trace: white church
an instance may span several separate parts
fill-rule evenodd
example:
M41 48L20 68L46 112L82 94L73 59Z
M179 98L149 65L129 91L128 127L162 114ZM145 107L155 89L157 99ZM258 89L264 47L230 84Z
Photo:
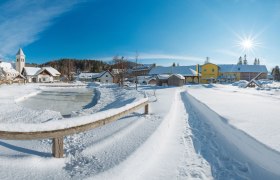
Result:
M4 62L0 62L0 70L4 76L3 80L6 80L13 81L17 79L22 78L27 82L35 82L33 83L40 82L55 82L60 80L60 76L61 74L55 69L51 67L41 67L43 68L35 67L25 67L25 55L22 49L20 48L17 53L16 55L15 70L13 67L11 63Z

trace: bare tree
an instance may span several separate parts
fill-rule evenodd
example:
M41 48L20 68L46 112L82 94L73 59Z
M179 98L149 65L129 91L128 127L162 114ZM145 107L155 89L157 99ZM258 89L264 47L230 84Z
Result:
M123 86L124 84L124 79L127 74L128 69L128 65L127 61L128 62L123 56L120 58L118 56L114 56L113 59L114 68L115 66L118 70L118 73L115 75L117 79L120 86Z

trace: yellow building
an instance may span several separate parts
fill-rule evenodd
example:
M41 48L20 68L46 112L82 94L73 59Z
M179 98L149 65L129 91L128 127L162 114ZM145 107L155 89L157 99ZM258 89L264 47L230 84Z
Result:
M207 63L201 66L201 78L200 83L209 83L216 82L217 79L219 75L219 67L215 64L209 63Z

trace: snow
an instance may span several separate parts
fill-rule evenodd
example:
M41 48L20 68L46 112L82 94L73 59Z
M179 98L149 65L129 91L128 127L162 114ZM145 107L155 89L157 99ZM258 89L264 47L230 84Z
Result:
M55 69L51 67L43 67L35 74L37 75L41 73L41 72L45 70L49 72L52 76L60 76L61 73L59 72Z
M249 88L245 89L227 85L216 85L211 88L205 88L202 86L195 87L191 87L188 92L197 99L205 104L224 118L226 122L235 127L245 132L249 135L261 142L267 146L276 150L280 152L280 141L279 143L280 134L279 132L280 122L277 117L280 117L279 106L280 108L280 94L278 90L272 91L268 94L262 91L258 91L254 88L249 90Z
M158 79L162 80L166 80L171 76L167 74L160 74L156 76L158 77Z
M98 118L116 113L149 99L149 115L143 114L144 108L114 122L87 132L64 137L64 149L65 155L63 159L51 158L51 140L14 141L0 140L0 179L140 179L260 179L279 179L280 160L279 123L275 117L279 117L279 113L280 83L266 83L263 88L238 88L237 86L213 84L209 85L194 85L178 87L139 86L137 91L132 88L124 89L116 86L91 83L85 86L80 82L73 84L62 85L56 84L49 85L36 84L0 86L0 95L1 117L10 114L11 119L19 119L11 123L1 119L1 130L15 130L30 131L55 128L69 127L85 123L92 122ZM35 122L35 111L25 108L15 111L11 108L19 108L15 100L22 102L29 96L45 90L67 88L94 88L96 95L93 100L95 105L72 113L72 118L55 118L54 112L45 111L52 119L46 122L41 121ZM22 118L24 112L30 117ZM13 111L13 115L8 112Z
M175 76L179 78L180 79L181 79L185 80L184 76L183 76L180 74L172 74ZM172 75L171 74L171 76L172 76Z
M162 67L158 66L160 67L156 67L152 68L150 72L149 71L149 75L167 74L171 74L175 73L176 74L180 74L184 76L196 76L197 74L196 70L196 66L178 66Z
M219 68L220 68L219 71L223 73L224 72L262 72L266 73L268 72L266 66L264 65L244 65L228 64L218 64Z
M24 69L26 73L27 76L32 76L37 74L37 71L38 73L41 69L42 68L34 67L24 67Z
M4 62L0 62L0 68L1 68L7 73L11 73L18 74L18 73L13 67L12 63Z

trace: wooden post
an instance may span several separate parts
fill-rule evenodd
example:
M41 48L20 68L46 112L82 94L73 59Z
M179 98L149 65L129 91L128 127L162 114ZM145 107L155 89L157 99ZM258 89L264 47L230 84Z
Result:
M145 114L148 114L149 112L149 104L146 104L145 107Z
M53 138L52 152L53 156L53 157L58 158L63 158L64 151L63 148L63 137L58 137L60 138Z

